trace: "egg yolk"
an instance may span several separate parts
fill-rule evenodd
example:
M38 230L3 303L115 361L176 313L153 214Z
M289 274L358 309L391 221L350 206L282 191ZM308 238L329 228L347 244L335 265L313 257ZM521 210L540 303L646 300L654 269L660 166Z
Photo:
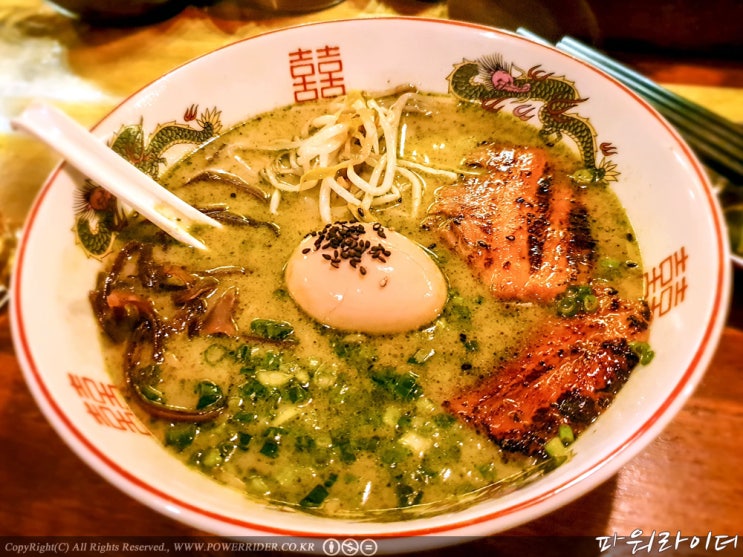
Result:
M307 314L324 325L345 331L375 334L397 333L417 329L433 321L442 311L447 299L447 283L440 269L423 248L403 235L385 228L377 223L334 223L304 238L290 257L285 270L285 278L290 295Z

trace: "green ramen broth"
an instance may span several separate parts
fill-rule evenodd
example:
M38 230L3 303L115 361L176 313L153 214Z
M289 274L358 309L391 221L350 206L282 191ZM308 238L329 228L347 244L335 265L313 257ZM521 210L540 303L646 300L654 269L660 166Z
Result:
M423 185L418 213L413 215L411 189L402 189L398 199L366 212L371 219L399 232L429 250L446 278L448 289L445 307L438 318L419 329L402 333L374 335L335 330L321 325L303 312L287 291L283 269L302 238L324 227L317 188L283 193L273 208L269 197L273 189L263 171L278 156L276 146L298 136L308 120L330 112L327 101L285 107L256 117L227 131L170 168L160 181L198 208L220 206L250 218L248 225L195 231L210 249L201 252L175 243L146 222L133 220L119 235L115 252L135 240L157 265L199 274L212 289L207 306L229 291L236 303L226 326L234 325L233 333L173 330L162 338L162 358L155 363L148 349L129 349L137 395L156 406L194 409L194 419L174 419L166 413L151 413L145 403L132 405L154 434L177 458L258 500L326 515L386 520L437 513L518 486L560 463L557 459L505 453L495 443L443 410L443 401L471 387L520 350L523 337L555 309L549 304L503 302L495 299L458 256L441 244L435 233L420 225L438 187L452 183L451 175L413 168ZM489 113L446 96L418 94L417 109L401 113L398 157L431 168L462 173L462 158L484 140L502 144L543 146L532 127L507 114ZM642 296L640 257L630 224L610 189L598 184L586 187L586 200L597 245L596 279L608 282L629 298ZM159 320L172 323L181 318L172 301L182 290L176 273L169 273L165 286L146 291ZM550 149L554 171L569 174L581 166L567 145ZM122 345L104 337L106 360L116 381L123 384ZM137 292L143 291L135 275L144 255L127 258L119 278ZM332 196L332 220L353 221L345 202Z

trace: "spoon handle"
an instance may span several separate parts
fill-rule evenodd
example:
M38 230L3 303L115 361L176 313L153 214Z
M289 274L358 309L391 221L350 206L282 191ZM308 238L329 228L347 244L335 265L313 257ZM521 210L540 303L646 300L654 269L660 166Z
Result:
M11 123L14 129L22 130L36 137L57 152L70 164L157 226L179 241L199 249L206 249L205 245L188 231L193 224L221 227L219 223L185 202L117 154L87 130L64 113L52 106L39 102L33 102Z

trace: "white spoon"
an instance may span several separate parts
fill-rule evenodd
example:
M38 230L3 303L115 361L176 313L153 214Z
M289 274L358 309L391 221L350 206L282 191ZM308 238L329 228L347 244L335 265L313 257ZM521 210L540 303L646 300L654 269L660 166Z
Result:
M220 228L222 225L185 202L117 154L91 133L64 113L52 106L39 102L33 102L19 116L11 121L12 128L27 132L39 139L61 155L70 164L148 220L179 241L198 249L206 249L205 244L190 234L189 230L195 223Z

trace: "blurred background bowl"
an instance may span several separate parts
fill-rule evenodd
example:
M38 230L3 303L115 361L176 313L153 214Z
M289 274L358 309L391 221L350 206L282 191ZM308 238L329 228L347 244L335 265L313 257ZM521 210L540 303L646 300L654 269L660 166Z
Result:
M66 15L90 24L100 26L130 26L158 22L169 18L181 11L188 4L188 0L48 0L50 4Z

